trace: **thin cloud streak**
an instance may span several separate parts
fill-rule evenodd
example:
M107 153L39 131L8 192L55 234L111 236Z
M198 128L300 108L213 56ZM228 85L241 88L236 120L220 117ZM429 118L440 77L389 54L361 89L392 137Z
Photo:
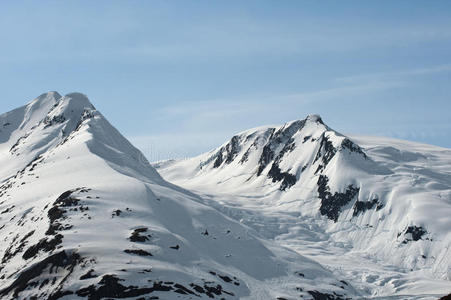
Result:
M358 24L338 22L318 18L301 20L294 27L293 20L282 21L258 20L251 17L226 18L218 20L205 19L199 24L184 24L184 28L166 26L166 31L162 35L160 26L151 26L161 22L168 25L161 17L155 16L155 20L145 15L147 27L143 27L141 22L144 16L140 14L123 16L117 12L93 16L92 12L81 22L74 22L55 12L53 18L43 18L35 19L31 16L14 24L14 34L9 30L0 30L0 36L5 43L2 51L8 59L4 63L20 60L34 61L49 60L83 60L89 58L104 60L125 59L158 59L169 60L190 58L195 59L234 57L294 55L316 55L320 53L339 53L356 51L364 49L372 50L390 47L407 47L427 43L451 41L451 24L434 24L420 26L408 23L401 26L385 26L363 23L360 19ZM55 22L63 23L68 34L62 34L58 27L54 26ZM114 25L107 21L112 16L115 20ZM35 51L29 52L30 44ZM27 35L28 39L20 38Z
M245 115L264 111L273 112L283 107L291 109L295 106L299 107L303 105L327 101L333 101L345 97L351 98L373 92L404 86L404 82L374 82L360 85L339 87L310 92L297 93L284 95L264 95L244 96L233 98L219 99L204 101L196 101L186 102L160 108L157 112L160 118L189 117L198 119L203 117L210 119L219 117L226 118L233 115ZM359 101L363 101L360 97Z
M337 78L334 80L338 83L353 83L366 81L367 82L377 80L386 80L394 78L406 77L415 76L420 76L431 75L439 73L451 72L451 64L444 64L446 65L441 65L430 67L414 69L401 71L389 72L384 72L369 74L365 74L353 76L349 76Z

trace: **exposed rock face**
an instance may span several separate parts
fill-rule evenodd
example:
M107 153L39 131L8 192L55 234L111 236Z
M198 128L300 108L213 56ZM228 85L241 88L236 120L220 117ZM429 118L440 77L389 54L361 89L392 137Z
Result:
M235 158L240 151L240 144L239 137L235 136L234 136L228 144L222 148L221 148L217 154L217 157L214 163L213 168L217 168L221 166L223 162L226 164L230 164Z
M376 210L379 210L383 208L383 204L379 203L379 201L377 198L370 201L356 201L353 211L353 217L357 216L358 215L374 208L376 208Z
M323 135L320 139L320 146L315 158L314 162L315 162L319 161L320 163L315 173L317 173L323 170L324 170L327 165L335 155L337 151L337 150L333 145L333 143L329 140L327 136Z
M66 293L61 293L62 288L67 278L71 275L75 267L81 262L81 258L77 253L67 254L64 250L47 257L30 268L22 272L12 284L0 291L0 296L5 297L11 294L13 298L18 298L21 293L27 289L35 290L31 297L36 299L40 298L57 299L72 292ZM52 292L39 291L44 287ZM43 274L47 279L42 278ZM39 290L34 288L39 287Z
M296 183L296 176L291 174L287 172L282 172L280 168L277 164L275 161L268 173L268 177L271 178L273 182L281 182L280 189L281 190L283 191L292 186Z
M358 194L360 189L350 184L344 192L335 192L333 195L330 191L328 184L329 179L324 175L320 175L318 182L318 193L321 200L320 213L326 216L333 221L337 222L342 208L352 201Z
M418 241L424 237L427 233L426 229L420 226L408 226L403 234L405 238L403 242L405 244L412 241Z

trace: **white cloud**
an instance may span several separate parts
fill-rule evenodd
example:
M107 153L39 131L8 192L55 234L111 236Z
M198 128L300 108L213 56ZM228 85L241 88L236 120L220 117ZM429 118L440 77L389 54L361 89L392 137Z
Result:
M400 78L405 78L413 76L421 76L447 72L451 72L451 64L443 64L445 65L440 65L429 67L398 71L390 72L384 72L351 76L341 77L334 80L338 83L347 84L351 83L355 84L361 82L367 82L384 80L385 81L394 80L392 79L396 78L400 81Z
M173 105L162 107L155 113L162 118L173 118L194 119L198 122L202 121L206 124L213 120L235 118L239 116L247 116L266 113L273 114L285 109L287 110L300 109L304 106L320 102L339 100L346 98L363 100L357 96L402 86L405 84L400 81L378 81L357 85L337 87L314 91L279 95L250 95L231 98L208 100L210 101L194 101L179 103Z

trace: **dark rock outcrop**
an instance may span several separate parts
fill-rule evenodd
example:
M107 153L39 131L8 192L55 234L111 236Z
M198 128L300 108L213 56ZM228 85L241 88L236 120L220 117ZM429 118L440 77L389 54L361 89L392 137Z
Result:
M344 193L336 192L333 195L330 191L328 184L329 179L324 175L320 175L317 183L318 187L318 191L319 197L321 201L320 212L321 214L326 216L335 222L337 222L340 213L343 206L347 205L354 197L358 195L360 189L351 185L349 185Z

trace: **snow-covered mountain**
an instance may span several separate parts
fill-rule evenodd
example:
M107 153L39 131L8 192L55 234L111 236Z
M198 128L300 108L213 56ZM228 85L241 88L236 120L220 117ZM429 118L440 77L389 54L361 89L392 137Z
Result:
M368 297L375 296L410 298L436 298L451 291L451 150L417 143L383 138L347 137L331 129L315 114L303 120L293 121L281 126L260 127L237 134L220 147L200 156L184 160L159 162L154 165L165 179L203 195L210 205L255 229L263 236L319 261L340 276L348 279Z
M165 181L147 161L94 107L84 95L75 92L64 96L51 92L42 95L25 106L0 116L0 299L220 299L356 299L361 295L347 282L312 260L261 236L257 231L206 205L207 200ZM224 169L232 160L226 159L218 165ZM205 164L204 171L211 167ZM250 152L249 161L254 158Z

